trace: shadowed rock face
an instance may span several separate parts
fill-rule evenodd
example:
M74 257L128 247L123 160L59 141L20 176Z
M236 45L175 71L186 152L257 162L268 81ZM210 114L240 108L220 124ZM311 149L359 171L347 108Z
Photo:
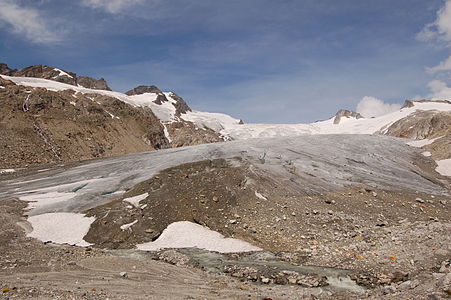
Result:
M0 74L3 75L19 77L30 77L46 79L55 81L76 86L79 85L86 88L104 90L111 90L108 86L105 80L102 78L98 80L90 77L84 76L77 77L75 73L55 68L50 66L42 65L35 65L27 67L22 69L16 70L11 69L5 64L0 62Z
M342 117L345 117L350 118L350 117L358 119L363 118L363 116L359 113L343 109L341 109L336 113L334 121L334 124L339 124L341 120Z
M5 75L9 75L9 73L13 70L11 69L6 65L8 64L0 63L0 74Z
M90 77L85 76L81 76L77 78L77 82L79 86L80 85L86 88L101 90L111 90L107 84L107 82L102 78L101 78L98 80L94 79Z
M172 92L171 95L171 96L175 101L176 99L176 104L174 105L176 108L176 113L178 116L189 111L193 111L191 109L184 100L183 98Z

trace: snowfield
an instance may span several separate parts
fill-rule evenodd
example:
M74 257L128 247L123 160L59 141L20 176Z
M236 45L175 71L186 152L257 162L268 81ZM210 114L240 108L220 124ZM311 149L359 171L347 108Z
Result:
M45 242L50 241L56 243L83 246L90 246L91 244L83 240L83 237L88 233L91 223L95 221L95 217L87 217L83 214L71 213L48 213L29 217L28 222L32 224L33 231L27 235Z
M167 248L197 248L224 253L259 251L263 249L261 249L241 240L230 238L226 238L221 234L205 227L188 221L181 221L170 224L162 233L156 241L136 245L138 250L155 251Z

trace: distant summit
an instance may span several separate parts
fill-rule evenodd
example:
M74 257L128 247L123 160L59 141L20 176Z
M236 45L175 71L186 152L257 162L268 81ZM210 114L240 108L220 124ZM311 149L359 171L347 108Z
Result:
M334 122L332 123L337 124L339 124L341 120L342 117L360 119L364 117L359 113L352 111L344 109L340 109L335 115Z
M0 63L0 75L4 75L18 77L30 77L46 79L55 81L76 86L79 86L92 89L102 90L106 90L111 91L106 81L102 78L98 79L98 80L90 77L84 76L77 77L75 73L66 71L61 69L45 65L35 65L23 68L18 70L16 69L11 69L8 65L4 63Z

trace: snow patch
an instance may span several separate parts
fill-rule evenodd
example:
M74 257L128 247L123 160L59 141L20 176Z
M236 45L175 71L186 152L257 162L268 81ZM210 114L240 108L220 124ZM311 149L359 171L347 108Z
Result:
M433 154L431 152L427 151L423 152L422 151L422 155L426 157L429 157Z
M442 175L447 176L451 176L451 159L443 159L445 160L440 160L436 161L437 165L436 171Z
M72 76L66 72L63 71L63 70L56 68L53 69L56 71L60 73L52 78L55 78L61 76L66 76L70 78L73 78L73 76Z
M0 169L0 174L7 174L14 173L15 171L15 169Z
M70 101L70 104L74 106L76 106L76 102L72 101Z
M26 236L32 237L40 240L44 242L51 241L55 243L83 246L88 246L93 245L83 240L83 238L88 232L91 224L95 221L95 217L87 217L83 214L73 213L48 213L29 217L28 220L31 224L34 230Z
M258 251L263 250L261 249L241 240L230 238L225 238L222 234L197 224L186 221L171 223L162 233L160 237L155 241L136 245L139 250L155 251L166 248L197 248L224 253Z
M150 195L147 193L146 193L132 197L122 199L124 200L122 201L127 202L131 204L137 208L140 208L139 203L141 201L147 198Z
M126 224L125 224L121 226L120 225L120 229L124 231L130 229L131 227L132 226L138 222L138 220L136 220L130 223Z
M171 140L169 133L165 124L163 122L162 124L164 128L164 134L167 139L169 142L170 143L172 142L172 138Z
M431 144L437 140L438 139L443 138L441 137L443 136L432 139L428 139L418 140L405 143L407 144L414 147L422 147Z
M260 193L259 194L256 190L255 192L255 196L262 200L267 200L267 198Z

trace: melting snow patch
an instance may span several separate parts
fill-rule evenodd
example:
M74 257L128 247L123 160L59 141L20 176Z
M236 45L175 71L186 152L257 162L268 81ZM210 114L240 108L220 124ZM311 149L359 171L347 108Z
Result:
M166 248L197 248L224 253L259 251L263 249L261 249L241 240L230 238L226 238L219 233L197 224L186 221L171 223L162 233L160 237L155 241L136 245L139 250L155 251Z
M86 246L92 245L83 240L83 237L88 233L90 226L94 221L95 217L87 217L83 214L71 213L48 213L40 215L32 216L28 218L28 222L30 222L34 230L26 236L35 238L45 242L50 241L56 243L62 244L66 243L71 245Z
M262 200L267 200L267 198L261 194L256 191L255 192L255 196Z
M162 123L164 128L164 132L165 136L170 143L172 142L172 138L171 140L169 133L165 124L163 123Z
M15 169L0 169L0 174L5 174L14 173L15 171Z
M121 226L120 227L121 230L124 230L131 229L129 228L138 222L138 220L136 220L130 223L126 224L125 224Z
M427 157L430 157L432 155L431 152L427 151L426 151L421 154Z
M70 104L74 106L76 106L76 102L72 101L70 101Z
M442 160L436 161L437 165L438 165L436 169L437 172L445 176L451 176L451 159L444 159L446 160Z
M139 203L141 201L148 197L149 194L147 193L146 193L132 197L122 199L124 200L122 201L127 202L138 208L140 208Z

